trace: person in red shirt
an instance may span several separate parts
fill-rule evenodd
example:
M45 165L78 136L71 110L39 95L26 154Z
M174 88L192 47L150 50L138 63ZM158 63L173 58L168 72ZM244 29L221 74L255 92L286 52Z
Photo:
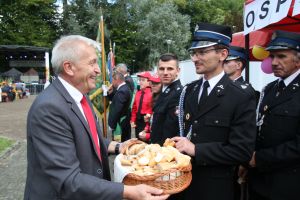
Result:
M152 109L161 92L162 88L162 84L160 79L158 75L156 74L152 74L150 78L149 78L152 95ZM150 134L151 128L150 129L152 119L152 115L150 114L148 114L144 116L144 120L146 124L146 125L143 131L139 133L139 138L144 141L149 142L150 138Z
M139 79L140 86L140 90L136 92L135 98L132 107L130 124L131 123L131 128L135 128L135 134L138 139L139 137L139 133L145 129L146 124L144 120L144 116L148 114L152 115L152 94L150 86L149 77L150 79L151 75L149 72L143 72L138 75Z

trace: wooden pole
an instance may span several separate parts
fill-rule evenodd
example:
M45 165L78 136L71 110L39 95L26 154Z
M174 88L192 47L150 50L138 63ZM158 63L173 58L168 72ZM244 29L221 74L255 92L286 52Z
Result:
M101 44L102 62L102 74L103 84L106 84L106 68L105 53L104 36L104 23L103 16L101 16L100 26L101 34ZM104 108L103 117L103 135L106 139L107 137L107 117L106 100L107 102L106 97L103 96L103 104Z

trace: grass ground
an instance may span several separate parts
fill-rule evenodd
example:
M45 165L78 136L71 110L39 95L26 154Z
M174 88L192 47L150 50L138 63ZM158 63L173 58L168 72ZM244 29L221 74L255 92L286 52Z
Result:
M6 149L11 146L14 142L13 140L1 137L0 138L0 153L1 153Z

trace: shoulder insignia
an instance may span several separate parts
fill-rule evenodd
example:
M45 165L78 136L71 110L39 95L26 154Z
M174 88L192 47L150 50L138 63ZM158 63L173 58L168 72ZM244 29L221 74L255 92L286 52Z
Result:
M293 89L294 90L299 87L299 84L298 83L294 83L293 86L292 90Z
M242 89L247 89L248 85L244 84L242 84L240 85Z

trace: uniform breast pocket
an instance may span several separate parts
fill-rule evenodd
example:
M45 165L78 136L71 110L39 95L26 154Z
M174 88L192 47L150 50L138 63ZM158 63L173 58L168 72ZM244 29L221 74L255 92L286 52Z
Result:
M230 126L230 119L226 117L212 116L211 117L207 117L205 120L205 126L221 127L224 127L225 128Z
M204 124L204 129L206 129L206 133L209 133L205 136L208 140L209 141L222 142L226 142L228 138L228 135L230 126L230 122L229 118L216 116L206 117Z
M275 122L274 124L272 123L274 129L275 128L276 128L280 130L286 130L287 126L289 130L296 130L299 126L300 118L300 114L298 109L297 108L287 107L282 107L282 108L274 110L272 113L272 110L270 114L272 117L272 122Z

